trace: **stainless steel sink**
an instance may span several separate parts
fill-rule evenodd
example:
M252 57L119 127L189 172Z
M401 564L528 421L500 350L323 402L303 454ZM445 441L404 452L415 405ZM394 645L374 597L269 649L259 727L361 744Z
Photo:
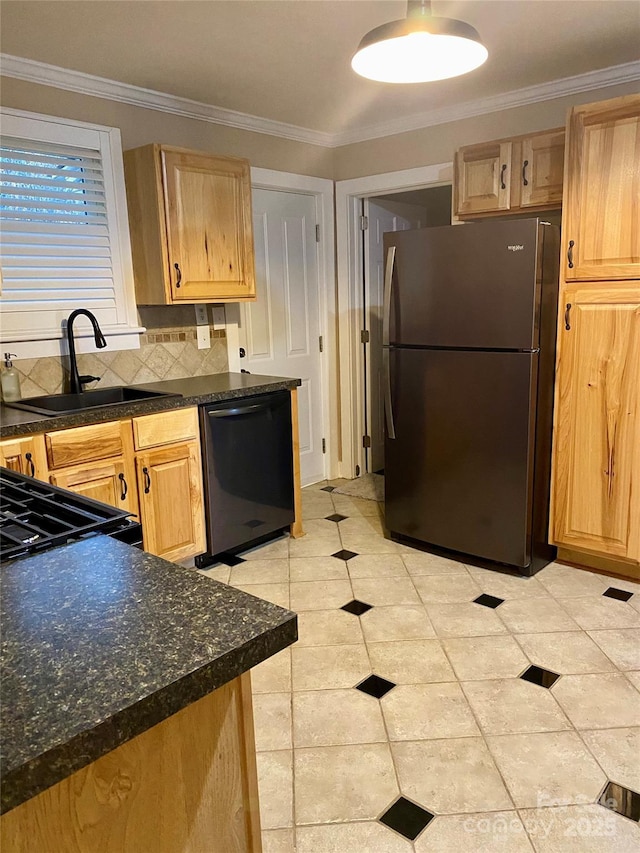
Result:
M69 414L91 409L147 400L183 396L176 393L167 393L128 386L120 386L77 393L50 395L46 395L4 404L10 407L45 415L52 415Z

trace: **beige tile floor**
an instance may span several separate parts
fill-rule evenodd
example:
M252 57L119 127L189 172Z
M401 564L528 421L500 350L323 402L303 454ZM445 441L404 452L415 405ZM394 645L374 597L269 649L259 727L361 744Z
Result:
M637 853L640 849L640 825L597 804L608 779L640 793L640 590L639 585L552 564L530 579L488 571L414 550L385 539L380 505L324 491L322 483L303 490L304 538L295 541L284 538L241 555L247 561L235 567L217 566L203 573L299 613L299 642L260 665L252 672L264 853L494 853ZM400 794L436 815L413 843L377 821ZM399 685L379 700L353 688L372 672ZM518 678L532 663L561 675L549 690ZM374 607L359 618L339 608L356 597ZM482 592L505 600L496 610L472 603ZM609 586L635 593L628 603L602 596ZM359 554L347 562L330 556L343 548ZM335 512L348 517L339 523L324 520Z

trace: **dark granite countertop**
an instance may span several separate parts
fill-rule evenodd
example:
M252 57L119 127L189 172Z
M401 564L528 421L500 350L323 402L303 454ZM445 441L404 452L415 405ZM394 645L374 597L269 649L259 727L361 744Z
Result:
M2 565L2 812L8 811L231 680L297 640L297 619L294 613L105 536L100 535Z
M149 414L166 410L253 396L264 393L294 388L302 383L300 379L237 373L222 373L134 386L146 389L181 394L183 397L158 398L86 410L71 414L47 416L12 408L4 405L0 406L0 438L5 438L51 431Z

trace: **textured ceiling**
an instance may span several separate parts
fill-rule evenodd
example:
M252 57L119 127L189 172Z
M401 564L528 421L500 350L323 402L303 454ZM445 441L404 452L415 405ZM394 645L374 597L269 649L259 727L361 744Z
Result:
M364 81L351 71L350 59L364 33L389 20L404 17L407 3L399 0L231 0L103 2L99 0L54 0L7 0L0 4L2 23L1 49L4 53L52 64L258 116L330 133L340 133L530 86L639 59L640 5L636 0L574 0L562 2L555 0L442 0L433 2L433 12L466 21L476 27L490 52L485 66L457 80L400 86Z

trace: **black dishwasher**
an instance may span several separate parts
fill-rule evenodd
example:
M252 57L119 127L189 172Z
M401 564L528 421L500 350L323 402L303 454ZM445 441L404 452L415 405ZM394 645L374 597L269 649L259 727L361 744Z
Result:
M287 390L227 402L203 405L199 409L203 456L207 537L207 553L198 557L195 564L202 568L214 561L213 557L224 552L237 552L256 540L261 540L288 527L294 519L293 457L291 411L291 397Z

